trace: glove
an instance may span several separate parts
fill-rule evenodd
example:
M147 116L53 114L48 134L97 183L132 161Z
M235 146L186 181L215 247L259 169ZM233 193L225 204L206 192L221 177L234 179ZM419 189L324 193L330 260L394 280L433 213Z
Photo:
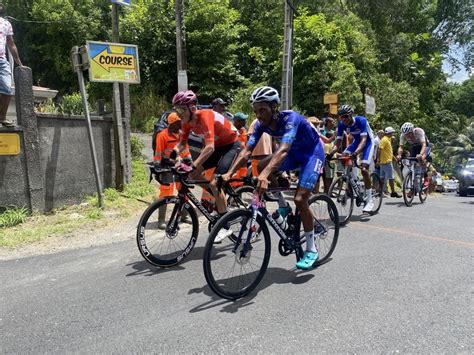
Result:
M186 157L182 159L181 162L186 165L191 166L193 166L193 162L191 158L190 157Z

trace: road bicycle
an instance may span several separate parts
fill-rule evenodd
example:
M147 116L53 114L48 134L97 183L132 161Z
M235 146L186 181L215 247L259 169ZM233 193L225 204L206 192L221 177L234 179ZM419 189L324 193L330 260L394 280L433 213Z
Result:
M345 156L341 157L333 158L330 160L340 160L344 167L344 173L333 181L329 189L329 196L335 199L339 215L339 219L340 225L345 225L349 220L352 215L355 203L356 207L364 206L368 199L364 183L358 176L354 167L358 168L360 167L357 163L357 158L354 156ZM381 181L378 175L373 172L370 176L372 187L372 197L374 204L374 208L368 213L372 215L376 214L380 209L382 203L383 193L383 188L381 185Z
M415 196L418 195L420 202L423 203L426 201L428 194L428 186L424 186L424 182L422 176L422 170L421 165L416 157L406 157L401 160L402 165L401 168L406 167L408 171L403 180L402 188L403 198L406 206L411 207Z
M208 181L204 179L200 180L188 180L188 172L172 166L156 168L153 163L147 163L150 169L151 177L155 177L160 184L169 185L169 181L165 181L166 174L174 176L174 180L179 181L177 196L170 196L162 198L152 203L143 213L138 224L136 236L138 248L144 259L151 264L160 267L169 267L179 264L190 254L196 243L199 231L199 222L196 207L208 221L208 230L210 231L219 218L219 214L214 214L207 208L203 206L201 202L191 191L194 185L208 185ZM226 186L226 193L230 193L227 203L231 208L248 206L253 187L244 185L234 190L231 186ZM164 230L158 229L160 208L166 211L166 226Z
M286 256L294 253L297 261L304 255L303 246L305 242L300 213L298 209L288 215L286 221L287 226L284 230L265 207L265 200L254 194L251 205L247 208L241 208L231 211L218 221L211 231L205 246L203 261L204 273L207 282L212 291L221 297L229 299L237 299L247 295L256 288L266 272L270 258L271 246L270 232L267 223L273 229L280 239L278 245L279 255ZM337 209L333 201L327 195L312 195L308 201L314 217L314 224L315 242L320 257L314 266L321 265L328 261L333 253L337 243L339 231L339 221ZM214 242L222 228L232 231L231 236L218 244ZM267 191L271 193L295 190L294 188L275 189L271 188Z

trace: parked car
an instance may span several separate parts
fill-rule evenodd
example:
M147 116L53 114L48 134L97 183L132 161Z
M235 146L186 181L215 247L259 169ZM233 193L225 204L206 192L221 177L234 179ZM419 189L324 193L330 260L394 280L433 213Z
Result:
M456 179L450 178L452 179L443 180L442 184L443 188L443 192L454 192L458 190L459 185L459 181Z
M436 186L435 191L438 192L442 192L444 191L443 180L441 176L441 175L438 174L435 179L436 183Z
M202 144L203 142L202 138L198 136L191 132L189 136L188 142L191 155L193 160L197 159L202 148ZM154 143L155 139L154 138L157 133L164 129L168 127L168 123L167 118L170 113L174 112L174 110L168 110L163 113L158 121L154 124L153 143L153 150L154 148ZM209 105L198 105L198 109L209 109L212 107Z
M464 167L460 168L459 179L459 185L458 192L460 196L467 196L468 193L473 194L474 192L474 157L470 157Z

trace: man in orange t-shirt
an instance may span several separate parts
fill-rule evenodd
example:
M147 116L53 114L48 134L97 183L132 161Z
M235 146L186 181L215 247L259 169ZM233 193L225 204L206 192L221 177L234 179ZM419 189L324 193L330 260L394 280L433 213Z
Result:
M175 112L173 112L167 116L168 127L160 132L156 135L156 146L153 159L158 164L164 163L165 160L169 160L172 152L178 143L180 138L181 119L179 117ZM162 198L166 196L170 196L174 194L174 185L176 185L176 189L179 189L179 184L173 182L173 176L167 173L162 175L162 179L169 183L169 185L160 185L160 191L159 198ZM162 229L166 229L165 215L166 217L166 205L160 207L158 218L158 228ZM183 158L191 158L189 151L188 149L180 156Z
M245 147L248 138L247 131L245 127L246 121L249 116L241 112L237 112L234 116L233 121L236 128L238 132L238 139L241 143L242 150ZM241 178L245 177L247 174L247 167L243 166L236 172L236 177ZM234 182L230 184L233 186L242 186L244 182Z
M190 174L191 179L203 179L202 172L211 168L215 168L215 174L223 174L227 172L235 157L239 152L241 148L240 143L237 138L237 132L234 126L219 113L211 110L197 110L197 97L192 90L178 92L173 98L173 105L182 122L182 135L180 141L175 149L178 151L186 150L186 145L191 131L195 134L202 137L204 142L203 147L198 158L194 161L193 170ZM225 197L223 192L218 193L215 179L213 179L210 184L212 192L216 198L216 205L217 211L221 216L227 212Z

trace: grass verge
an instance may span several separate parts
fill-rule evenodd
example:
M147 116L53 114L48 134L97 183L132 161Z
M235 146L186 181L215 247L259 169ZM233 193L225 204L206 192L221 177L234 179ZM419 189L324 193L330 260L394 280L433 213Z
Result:
M55 210L47 215L34 214L29 217L27 209L8 209L0 215L0 248L8 248L12 249L53 236L68 236L84 228L91 229L103 227L131 216L138 211L142 211L147 207L144 203L137 200L138 198L152 201L155 189L154 185L148 183L147 171L142 160L134 160L132 164L133 174L132 183L126 185L123 192L109 188L104 191L104 209L98 208L97 196L88 196L83 203Z

